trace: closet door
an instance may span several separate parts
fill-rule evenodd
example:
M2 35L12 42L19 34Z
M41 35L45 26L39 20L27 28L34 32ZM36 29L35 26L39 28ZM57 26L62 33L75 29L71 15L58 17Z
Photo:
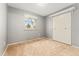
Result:
M53 39L64 43L71 44L71 13L66 13L64 14L63 14L53 17Z

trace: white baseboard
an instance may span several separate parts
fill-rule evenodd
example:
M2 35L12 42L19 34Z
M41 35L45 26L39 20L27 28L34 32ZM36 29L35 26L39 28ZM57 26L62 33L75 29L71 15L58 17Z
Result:
M77 48L79 48L79 46L72 45L72 47Z
M8 46L18 44L26 42L24 41L20 41L18 42L13 42L8 44Z
M8 47L8 45L7 45L2 55L3 56L4 56L6 51Z
M11 45L18 44L26 42L33 41L38 39L42 39L46 37L41 37L43 38L34 38L27 40L25 40L17 42L9 43L8 46Z

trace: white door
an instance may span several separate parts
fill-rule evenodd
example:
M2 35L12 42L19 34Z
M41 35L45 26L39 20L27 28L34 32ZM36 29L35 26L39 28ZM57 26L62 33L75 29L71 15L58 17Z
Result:
M64 14L63 14L53 17L53 39L64 43L71 44L71 13L66 13Z

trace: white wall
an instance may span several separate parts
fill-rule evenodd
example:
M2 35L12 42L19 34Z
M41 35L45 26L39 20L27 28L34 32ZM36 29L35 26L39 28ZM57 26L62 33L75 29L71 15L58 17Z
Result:
M27 40L33 38L45 36L45 22L44 17L38 15L27 11L25 11L18 9L10 7L8 7L8 43L10 43L14 42ZM25 31L24 24L24 18L25 20L24 14L30 14L35 16L39 18L37 19L36 24L36 30L30 31Z
M46 17L46 36L50 38L53 38L53 18L51 17Z
M6 46L7 38L7 5L3 3L0 3L0 54L1 56Z
M76 8L77 9L73 11L72 18L72 45L79 46L79 4L76 4L75 6Z

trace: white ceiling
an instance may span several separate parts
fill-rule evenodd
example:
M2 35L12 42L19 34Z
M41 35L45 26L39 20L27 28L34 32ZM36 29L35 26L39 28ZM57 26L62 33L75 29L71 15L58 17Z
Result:
M18 8L21 9L35 13L42 16L46 16L57 11L69 6L73 4L71 3L49 3L45 5L39 5L36 3L9 3L8 5L12 7Z

